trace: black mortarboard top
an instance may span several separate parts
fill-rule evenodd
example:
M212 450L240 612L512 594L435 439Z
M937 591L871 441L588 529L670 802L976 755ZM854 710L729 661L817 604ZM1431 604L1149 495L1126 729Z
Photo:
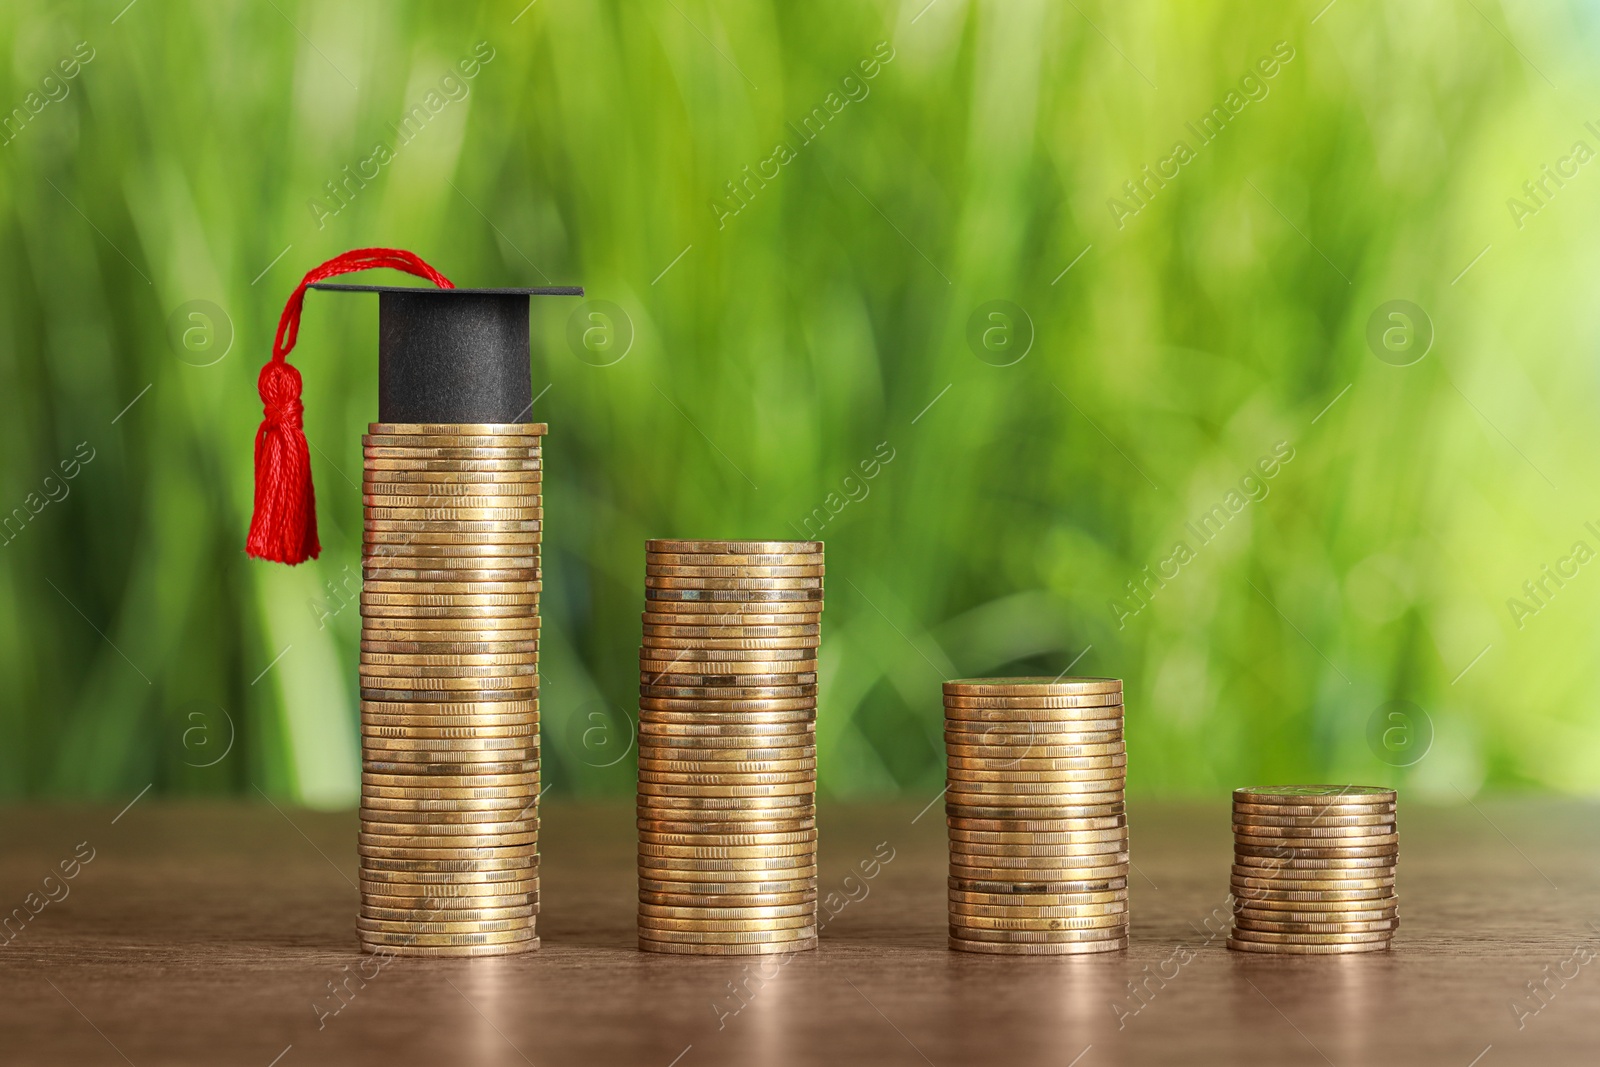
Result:
M512 423L528 421L533 401L529 321L531 296L581 296L585 290L577 286L522 288L442 288L314 282L315 290L379 292L379 423Z

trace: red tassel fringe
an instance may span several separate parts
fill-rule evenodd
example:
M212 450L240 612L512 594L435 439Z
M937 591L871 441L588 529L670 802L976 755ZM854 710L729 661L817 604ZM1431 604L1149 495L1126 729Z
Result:
M381 267L400 270L427 279L441 288L454 288L454 284L413 253L395 249L371 248L349 251L322 264L305 275L285 306L276 334L272 356L259 375L258 386L265 415L256 435L254 509L246 547L248 556L289 564L299 563L320 554L308 444L303 427L302 379L300 373L285 360L297 340L305 292L312 284L340 274Z

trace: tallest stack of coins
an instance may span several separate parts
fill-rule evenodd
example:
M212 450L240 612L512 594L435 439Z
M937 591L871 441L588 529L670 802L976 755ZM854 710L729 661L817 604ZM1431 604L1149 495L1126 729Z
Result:
M639 847L639 945L644 950L669 953L735 955L789 953L817 946L815 782L816 659L822 603L823 557L821 542L648 541L641 666L638 809Z
M543 424L373 424L364 439L364 571L360 673L362 753L359 940L365 951L424 956L503 955L537 948L539 751L537 697Z
M1232 880L1234 923L1228 946L1235 950L1284 954L1344 954L1387 950L1398 923L1395 877L1398 848L1395 790L1377 787L1315 785L1245 788L1233 792L1235 855Z
M1094 953L1126 948L1128 927L1127 884L1129 861L1124 801L1126 758L1123 736L1123 686L1118 678L974 678L944 683L945 735L948 763L945 799L950 842L949 947L968 952L1033 955Z

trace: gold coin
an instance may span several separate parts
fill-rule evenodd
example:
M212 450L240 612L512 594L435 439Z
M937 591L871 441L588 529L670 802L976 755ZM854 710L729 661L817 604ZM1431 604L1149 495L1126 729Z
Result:
M704 686L691 684L669 685L641 684L641 704L648 700L730 701L753 701L790 698L809 698L814 704L816 687L814 683L798 683L790 685L778 685ZM673 676L675 681L696 676Z
M714 574L702 574L694 576L667 575L647 573L643 581L648 595L650 590L673 590L686 592L705 591L764 591L787 590L821 590L825 579L819 574L808 576L778 576L756 577L722 576Z
M1387 942L1392 938L1392 931L1347 932L1334 934L1268 932L1234 926L1230 940L1274 944L1288 943L1304 945L1349 944Z
M412 846L388 846L358 844L358 855L377 858L418 859L524 858L537 855L537 844L528 844L499 847L486 846L476 847L445 847L427 848Z
M414 563L396 565L394 560L372 560L363 562L363 579L367 582L381 581L431 585L455 582L516 582L521 583L542 580L542 569L536 565L507 567L494 561L469 560L470 567L455 566L435 567L430 565L419 567Z
M769 726L731 725L724 730L714 726L667 723L648 718L640 723L639 735L642 741L667 749L728 750L747 749L809 747L814 744L815 722L780 723ZM731 758L718 753L715 758Z
M732 564L666 564L647 561L646 578L673 578L677 579L722 578L765 580L774 578L791 579L822 578L826 568L821 564L786 564L764 565Z
M675 654L681 651L704 652L776 652L807 653L814 659L819 645L815 637L776 638L667 638L645 635L642 653L649 652L651 658L675 658Z
M426 653L361 651L360 662L365 666L418 667L441 668L447 669L470 667L475 668L509 666L536 666L537 658L532 652L510 653Z
M403 948L409 952L427 948L460 948L484 946L499 946L522 942L538 942L530 925L527 929L474 933L407 933L360 930L359 935L364 945Z
M1250 942L1229 938L1226 943L1228 948L1234 950L1267 953L1313 955L1377 952L1390 951L1390 940L1367 943L1349 944L1271 944Z
M702 945L724 945L791 942L814 943L816 939L815 923L793 928L715 932L707 930L676 930L651 926L647 928L641 925L640 936L655 942Z
M745 785L704 785L646 781L640 781L638 791L641 796L657 796L701 799L706 798L758 798L778 796L813 796L815 792L814 774L804 781Z
M1082 717L1123 717L1124 705L1120 694L1093 694L1078 696L1009 697L1003 696L964 696L946 694L943 704L947 718L968 720L985 719L1034 719L1040 721L1068 721Z
M418 639L408 636L414 633L461 633L464 640L530 639L536 637L540 624L536 614L527 613L516 617L443 617L420 619L401 616L385 617L367 617L362 620L362 639Z
M1120 921L1112 925L1095 928L1066 930L1028 930L998 929L970 926L952 923L948 926L950 936L964 941L1015 944L1088 942L1126 939L1126 921Z
M1093 887L1127 877L1127 863L1109 863L1102 866L1045 866L1046 862L1066 863L1066 860L1041 862L1039 866L1028 868L1004 868L987 865L969 865L957 863L958 857L952 857L949 867L949 877L970 886L977 883L991 884L1007 882L1032 886L1044 884L1071 884ZM1086 857L1084 864L1091 862L1096 857Z
M430 910L369 906L364 903L359 913L361 918L376 922L418 924L419 919L423 922L446 921L471 924L512 920L531 920L537 910L531 905L516 907L478 908L451 908L441 913Z
M369 468L364 470L363 492L393 491L444 498L490 494L503 494L511 496L542 496L543 482L542 462L534 461L524 469L460 471L447 467L436 469L387 469Z
M1372 814L1342 816L1328 815L1296 816L1278 816L1235 812L1235 822L1244 821L1254 827L1292 829L1311 829L1333 833L1346 832L1366 826L1394 826L1397 817L1393 811Z
M478 507L425 502L419 506L402 506L397 503L364 503L363 512L364 522L375 529L394 529L398 527L378 524L405 523L408 528L439 525L444 529L457 529L459 523L472 523L464 529L479 529L478 523L494 523L496 530L530 530L524 523L543 519L543 508L537 500L520 506L496 506Z
M539 856L470 856L465 859L443 859L439 857L388 856L360 856L360 874L364 878L376 878L381 873L393 873L397 875L449 875L465 879L482 875L513 875L535 882L539 880Z
M391 955L412 958L481 958L519 955L537 951L541 944L537 935L517 942L497 945L453 946L423 946L408 944L385 946L373 946L362 940L361 947L364 952L375 953L380 950Z
M959 951L1003 955L1062 955L1087 954L1123 950L1128 946L1126 937L1116 939L1080 942L1040 943L1000 943L972 941L950 936L947 942L949 948Z
M363 803L359 811L362 829L371 832L386 832L391 828L396 832L407 833L427 831L442 833L476 828L477 833L490 833L505 829L538 831L540 822L531 805L517 806L485 810L415 810L379 808Z
M691 818L679 819L664 819L640 815L636 820L641 840L706 839L715 838L722 841L737 843L748 840L752 842L768 839L816 839L815 818L770 819L731 821L710 821Z
M671 566L694 567L706 566L761 567L820 566L824 563L818 553L809 551L790 553L708 553L704 552L676 553L647 551L645 557L647 566Z
M814 724L816 704L815 696L794 698L714 699L640 697L641 721L652 721L675 726L719 724L753 726L769 724L784 725L807 723Z
M1037 835L1072 834L1127 828L1125 815L1117 814L1107 816L1045 820L977 819L950 817L946 820L951 833L962 832L993 834L1024 835L1031 841Z
M654 765L640 767L638 779L641 784L676 786L738 787L776 785L791 785L814 788L815 764L813 760L792 761L794 765L785 770L754 771L731 768L725 771L700 771L696 772L661 770Z
M1124 788L1125 776L1123 768L1048 772L996 770L979 771L965 770L947 770L947 784L953 786L960 784L975 784L981 787L979 791L1000 793L1007 792L1007 785L1027 785L1031 787L1050 787L1049 791L1062 793L1101 792Z
M997 774L991 777L980 778L947 776L947 794L964 799L968 797L1008 798L1019 804L1054 803L1085 803L1106 802L1122 795L1125 780L1119 772L1115 777L1077 781L1031 781L1010 777L1001 777Z
M783 860L814 862L817 850L814 839L787 844L766 844L741 846L725 845L674 845L640 842L638 846L638 855L642 863L649 858L682 861L683 865L696 867L702 861L725 860L749 860L760 861L764 867L776 865L776 861Z
M756 955L792 955L798 951L813 950L817 947L816 937L797 941L762 942L749 944L665 943L640 935L637 945L641 951L667 954L735 956Z
M534 580L503 581L490 581L486 579L431 581L381 581L369 578L363 583L363 592L370 595L386 594L414 598L446 596L451 598L443 601L422 600L384 601L398 603L416 602L429 603L456 603L455 597L464 594L483 596L492 594L509 595L539 593L542 589L542 581Z
M646 906L703 909L787 907L796 906L816 908L817 891L814 886L807 890L781 893L755 894L726 894L710 895L678 891L658 892L639 892L640 906Z
M998 892L971 892L952 888L947 890L948 904L969 908L997 908L1003 911L1018 908L1090 907L1094 906L1127 907L1128 892L1125 886L1121 888L1060 893Z
M521 541L477 541L454 534L445 534L455 540L444 544L422 541L411 541L408 537L396 536L381 542L362 542L362 566L460 566L465 569L474 566L539 566L539 537L515 534Z
M434 831L471 828L443 826L407 826L403 824L382 824L358 832L358 845L377 847L419 849L458 849L532 847L537 844L538 832L514 826L505 830L476 833L447 833ZM403 828L409 831L430 831L426 833L418 832L398 832ZM378 828L386 832L375 832Z
M1297 854L1303 852L1312 856L1356 850L1355 855L1366 854L1366 850L1398 845L1398 834L1375 835L1358 838L1277 838L1251 835L1235 831L1235 844L1268 849L1291 849Z
M460 476L465 475L498 472L537 471L542 470L542 458L532 454L528 456L469 459L418 455L412 458L390 457L363 455L363 468L366 472L391 471L447 472Z
M987 853L977 854L953 848L949 851L949 860L953 872L980 871L996 877L1008 878L1020 876L1035 877L1040 871L1061 872L1071 870L1087 869L1102 872L1115 866L1125 873L1128 860L1127 850L1115 848L1094 852L1073 851L1065 854L1046 853L1013 855Z
M1000 917L975 915L951 910L948 925L961 928L963 932L974 931L1014 931L1049 932L1114 930L1125 931L1129 921L1127 911L1113 914L1060 917Z
M1394 835L1397 831L1397 825L1391 816L1387 822L1376 822L1360 825L1333 826L1315 825L1285 826L1257 823L1253 818L1236 819L1233 825L1234 832L1260 838L1309 841L1318 840L1337 842L1373 836Z
M821 554L823 550L823 541L731 541L664 539L648 539L646 543L646 553L723 553L746 554Z
M676 614L646 611L640 616L646 633L654 632L706 630L721 631L727 636L759 636L776 635L788 630L801 629L820 630L820 613L775 614L681 613Z
M542 542L542 520L530 520L519 524L523 529L498 531L451 529L452 525L469 525L436 523L409 524L411 528L387 529L396 523L367 523L363 530L363 554L367 557L383 555L391 546L496 546L500 548L498 555L533 554Z
M1071 729L1058 729L1053 725L1030 723L969 723L947 722L944 731L946 742L1023 748L1033 744L1066 744L1103 743L1124 739L1122 722L1118 720L1087 720L1079 723L1069 724Z
M538 549L534 548L510 554L498 553L486 555L445 555L429 554L433 546L424 547L415 552L408 551L418 546L383 546L387 550L362 558L363 576L380 576L386 574L406 576L455 576L449 580L465 580L492 575L509 575L513 578L542 578Z
M684 751L662 750L662 746L644 744L641 737L639 769L672 774L701 775L705 774L724 775L767 774L801 770L814 772L816 767L815 747L762 750L725 750L703 749L694 753L696 758L689 759Z
M537 685L537 659L532 657L524 657L514 662L479 666L434 666L362 662L357 668L363 687L382 687L471 689L481 687L500 688L480 680L507 680L512 684L531 687Z
M1234 884L1299 891L1337 890L1342 889L1356 890L1395 884L1394 871L1364 872L1352 877L1328 877L1329 871L1303 871L1268 873L1258 868L1244 868L1234 867L1232 877ZM1300 877L1307 874L1313 877Z
M1128 832L1126 826L1117 826L1112 828L1057 832L1012 832L976 831L951 827L948 832L950 841L975 845L998 846L1062 846L1099 843L1111 841L1126 841Z
M399 818L422 818L432 815L460 814L464 816L479 815L486 818L508 818L521 816L537 822L536 806L528 796L439 799L377 796L364 795L359 802L364 818L376 818L379 812Z
M532 899L537 899L539 884L537 867L519 869L457 872L372 870L363 868L360 872L361 885L387 895L414 896L438 895L463 898L469 901L483 896L499 896L520 893Z
M445 640L361 641L360 652L372 662L394 662L393 657L401 657L399 662L432 660L436 666L461 658L490 657L526 657L538 653L538 639L534 638L524 641L457 641Z
M649 932L651 936L662 931L680 934L704 933L711 934L744 933L772 933L805 930L815 935L817 919L815 914L765 918L705 919L686 919L641 914L637 917L640 933Z
M1237 900L1252 903L1267 902L1293 904L1317 904L1329 902L1362 902L1383 899L1394 899L1395 889L1392 884L1357 890L1286 890L1234 883L1230 889Z
M532 770L506 774L480 773L457 775L419 771L415 773L392 773L364 771L362 777L362 789L414 789L426 791L441 789L498 789L531 787L537 792L538 770L535 766Z
M1122 679L1082 677L1065 678L1025 677L997 677L950 680L943 684L943 693L948 696L975 696L982 697L1005 696L1079 696L1091 694L1120 694L1123 690Z
M511 592L496 592L492 590L479 592L446 590L422 592L417 591L389 592L373 588L374 583L368 583L359 597L363 610L373 606L463 609L491 607L526 608L526 615L535 616L540 590L535 588ZM469 589L477 583L448 583L459 589ZM399 614L392 612L379 614Z
M1392 932L1396 929L1396 921L1392 919L1344 923L1267 922L1259 920L1236 919L1233 925L1235 929L1288 934L1299 933L1322 934Z
M1372 897L1363 901L1271 901L1234 899L1234 912L1238 915L1250 915L1255 918L1298 918L1302 921L1329 921L1322 916L1358 918L1381 918L1397 909L1400 899L1392 893L1388 896Z
M1292 786L1241 787L1232 791L1235 800L1253 804L1284 803L1299 805L1312 801L1333 801L1394 802L1397 798L1396 791L1391 788L1347 785L1306 785Z
M679 847L695 847L740 848L797 845L816 842L817 836L815 826L798 830L770 833L755 833L737 830L730 832L720 830L695 833L663 832L648 828L644 821L640 819L638 838L640 844Z
M723 882L696 881L682 877L680 872L670 872L658 878L647 872L641 872L638 879L642 899L645 893L681 897L688 896L700 903L721 904L729 898L757 898L771 896L783 896L816 891L815 873L795 878L771 877L776 872L766 872L758 876L753 872L747 877L741 878L736 875Z
M952 899L947 904L953 922L958 920L954 917L1020 920L1024 921L1094 917L1115 917L1126 923L1129 912L1125 892L1120 898L1096 903L1063 903L1039 906L974 904Z
M693 797L638 795L636 799L636 817L664 822L704 822L715 821L761 823L800 819L811 820L815 814L815 794L804 794L758 797Z
M357 917L377 921L365 929L383 929L377 923L409 923L420 926L424 923L465 923L469 921L492 923L512 918L526 926L533 926L533 917L539 912L525 893L478 897L478 904L471 904L456 897L391 896L385 893L362 893L362 907ZM499 918L486 917L481 920L470 920L469 915L476 912L511 912ZM396 912L404 918L383 918L373 912ZM442 929L431 933L451 933Z
M1316 848L1296 847L1289 850L1283 846L1257 846L1235 843L1235 857L1277 857L1288 855L1296 858L1325 859L1356 858L1388 858L1392 860L1398 853L1397 845L1390 844L1369 848Z
M1097 744L1073 744L1057 745L1033 744L1021 750L1003 745L986 745L946 743L947 756L979 760L1009 760L1023 758L1031 760L1058 760L1064 758L1121 757L1126 754L1126 741L1117 741Z
M1014 810L1033 812L1068 805L1089 807L1122 803L1124 795L1121 789L1100 792L1067 794L1056 792L1035 795L1017 794L1009 792L983 792L969 788L974 783L948 783L946 795L946 808L948 812L978 804L1004 805Z
M508 737L439 738L362 736L362 752L375 754L375 758L387 758L389 752L421 753L430 752L451 756L460 752L502 752L527 753L526 757L520 755L506 758L536 758L539 751L539 738L532 733Z
M471 712L415 715L375 713L364 708L361 713L362 730L371 733L398 730L409 736L409 731L448 730L472 730L483 731L483 736L493 736L498 731L510 733L520 730L524 732L537 732L539 724L538 712L529 712L501 715L475 714ZM425 732L414 736L428 736Z
M1105 854L1118 854L1127 852L1126 837L1106 840L1053 845L1029 843L994 843L950 840L949 845L951 854L960 856L1017 859L1056 857L1099 857ZM1020 861L1005 865L1021 867Z
M1123 801L1088 805L1060 805L1048 807L1029 807L1001 804L975 804L959 801L946 803L947 818L984 821L1001 820L1018 820L1030 822L1082 819L1106 816L1121 816L1125 813Z
M666 749L695 748L704 750L748 748L781 748L814 746L815 722L808 719L800 721L751 724L729 724L725 727L714 724L664 722L655 717L641 718L638 735L643 741Z
M541 496L542 470L519 472L509 479L499 477L474 475L458 478L423 472L393 472L365 471L361 487L364 495L385 496L423 496L433 499L450 499L483 495L517 498Z
M946 886L951 890L988 896L1007 896L1011 898L1074 895L1127 889L1127 874L1075 881L1015 881L949 876Z
M739 685L801 685L814 683L817 662L815 658L780 661L703 661L651 660L641 657L639 670L642 683L656 684L659 678L671 684L715 687L725 683ZM702 679L694 683L689 679Z
M801 917L815 920L817 910L816 901L782 906L726 907L698 907L666 906L640 902L639 913L641 921L647 917L655 921L670 920L695 921L741 920L757 922Z
M676 664L703 664L720 670L731 664L747 663L752 665L749 669L758 673L761 668L786 671L800 669L790 665L805 662L815 663L817 649L815 645L792 648L766 649L714 649L697 645L679 649L658 649L647 644L641 648L641 664L645 665L660 661Z
M645 643L654 643L661 640L728 640L751 639L774 640L809 640L814 644L819 636L820 624L730 625L726 626L708 625L684 625L649 623L642 625Z
M817 591L803 591L803 595L795 599L775 600L708 600L691 598L675 599L670 598L647 599L640 617L642 626L732 627L743 628L782 626L820 626L823 605Z

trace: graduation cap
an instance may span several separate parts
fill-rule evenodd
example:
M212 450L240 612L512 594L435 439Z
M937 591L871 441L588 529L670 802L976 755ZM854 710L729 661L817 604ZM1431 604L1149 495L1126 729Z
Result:
M582 296L582 287L461 289L410 251L370 247L344 253L311 270L294 290L280 319L271 358L257 378L265 415L256 436L254 512L245 550L252 557L293 564L319 555L308 443L303 430L302 376L286 359L296 342L306 289L379 293L379 423L517 423L527 421L533 402L530 365L529 298L535 295ZM437 288L328 283L326 278L378 267L396 269L431 281Z

